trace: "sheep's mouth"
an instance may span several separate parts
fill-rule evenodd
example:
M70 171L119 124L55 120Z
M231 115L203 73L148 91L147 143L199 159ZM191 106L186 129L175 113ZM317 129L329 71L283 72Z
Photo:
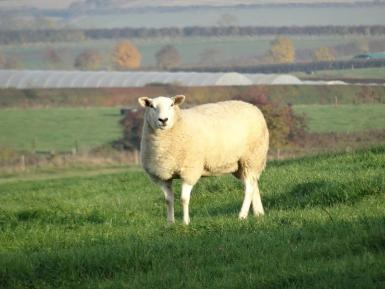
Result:
M159 123L158 128L162 130L165 130L169 127L168 126L167 124L160 124Z

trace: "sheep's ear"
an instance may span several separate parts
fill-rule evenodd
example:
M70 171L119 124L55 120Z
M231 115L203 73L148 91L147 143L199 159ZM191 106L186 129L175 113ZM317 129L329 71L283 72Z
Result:
M152 102L152 99L148 97L141 97L137 99L139 100L138 101L140 105L140 106L145 107L151 106Z
M173 97L172 98L174 105L180 105L184 102L185 98L185 96L183 95L177 95Z

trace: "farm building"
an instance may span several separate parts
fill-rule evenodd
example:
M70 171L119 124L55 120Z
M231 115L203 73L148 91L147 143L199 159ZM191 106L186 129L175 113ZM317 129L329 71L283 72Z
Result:
M152 72L142 71L128 72L106 71L34 71L0 70L0 88L16 88L20 89L31 88L87 88L110 87L141 87L154 84L172 84L184 86L209 86L244 85L263 84L267 85L280 84L301 84L301 82L297 77L290 75L256 74L244 74L232 72L228 73L212 73L190 72Z

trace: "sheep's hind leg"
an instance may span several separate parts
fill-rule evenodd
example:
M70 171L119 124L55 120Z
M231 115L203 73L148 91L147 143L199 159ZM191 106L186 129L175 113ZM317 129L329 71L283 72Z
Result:
M160 185L165 197L166 202L167 206L167 220L169 223L173 223L175 222L174 215L174 194L172 190L172 180L168 181L162 181Z
M254 184L254 189L252 199L252 205L254 216L259 216L264 215L264 211L261 199L259 190L258 183L256 180Z
M246 219L248 215L248 214L252 201L253 194L254 188L253 182L251 180L245 179L244 182L245 186L245 190L244 194L245 194L243 203L239 215L239 219Z
M191 193L193 186L183 182L182 186L181 201L183 209L183 222L186 226L187 225L190 223L189 210L189 204Z

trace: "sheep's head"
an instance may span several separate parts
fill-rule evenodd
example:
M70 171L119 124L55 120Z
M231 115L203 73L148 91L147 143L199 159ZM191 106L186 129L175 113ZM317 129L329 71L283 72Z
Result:
M166 130L172 128L175 122L179 112L179 105L183 103L185 99L185 95L178 95L173 97L165 97L161 96L155 98L141 97L137 100L141 106L145 108L145 120L154 130L157 129Z

